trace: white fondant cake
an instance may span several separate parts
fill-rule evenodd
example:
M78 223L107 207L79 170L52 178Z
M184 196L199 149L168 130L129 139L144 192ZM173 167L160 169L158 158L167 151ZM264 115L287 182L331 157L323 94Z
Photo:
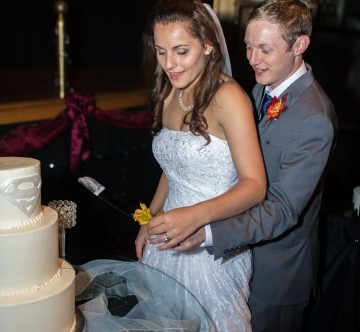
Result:
M70 264L58 258L58 220L57 212L48 207L41 206L41 190L40 161L31 158L9 157L0 157L0 332L7 332L67 332L75 329L75 306L74 283L75 273Z

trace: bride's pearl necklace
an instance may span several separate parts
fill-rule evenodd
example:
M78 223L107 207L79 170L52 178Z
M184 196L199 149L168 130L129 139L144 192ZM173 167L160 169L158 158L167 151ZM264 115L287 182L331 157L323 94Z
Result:
M192 110L194 106L195 105L191 105L185 106L182 101L182 96L183 90L180 90L180 92L178 98L178 103L180 107L184 112L188 112L192 111Z

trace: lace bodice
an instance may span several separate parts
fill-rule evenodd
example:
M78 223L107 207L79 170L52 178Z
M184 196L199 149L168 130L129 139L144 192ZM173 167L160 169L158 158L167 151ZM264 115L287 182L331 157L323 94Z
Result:
M208 145L206 141L202 136L195 136L189 131L176 131L165 128L154 138L153 145L153 151L154 155L167 177L169 185L169 191L168 198L164 207L165 211L177 207L189 205L217 196L226 191L237 182L237 175L233 163L227 141L211 135L211 140Z

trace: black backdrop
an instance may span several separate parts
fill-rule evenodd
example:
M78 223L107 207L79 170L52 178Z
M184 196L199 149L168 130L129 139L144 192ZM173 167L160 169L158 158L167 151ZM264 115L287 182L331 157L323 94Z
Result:
M70 39L70 56L73 66L138 66L140 58L140 39L147 14L155 0L136 0L128 1L110 0L102 1L68 0L68 10L66 14L67 28ZM50 66L56 64L56 39L55 35L56 13L54 7L55 1L47 0L35 1L14 0L3 2L0 6L1 15L1 42L5 46L0 55L0 66Z
M70 56L72 65L76 67L94 67L103 66L110 67L125 66L135 67L140 64L141 54L140 40L148 12L157 0L133 0L129 1L117 0L94 1L80 0L67 0L68 10L66 15L68 35L70 36ZM4 47L0 53L0 66L51 66L56 64L56 52L55 33L56 13L54 7L55 0L28 1L24 0L3 0L0 5L0 37L1 43ZM211 4L213 1L202 1Z

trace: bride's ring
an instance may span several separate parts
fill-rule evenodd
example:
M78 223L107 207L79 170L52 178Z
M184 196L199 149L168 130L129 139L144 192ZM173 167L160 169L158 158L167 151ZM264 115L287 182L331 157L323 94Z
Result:
M165 231L163 234L163 238L164 242L166 242L170 241L170 239L167 235Z

